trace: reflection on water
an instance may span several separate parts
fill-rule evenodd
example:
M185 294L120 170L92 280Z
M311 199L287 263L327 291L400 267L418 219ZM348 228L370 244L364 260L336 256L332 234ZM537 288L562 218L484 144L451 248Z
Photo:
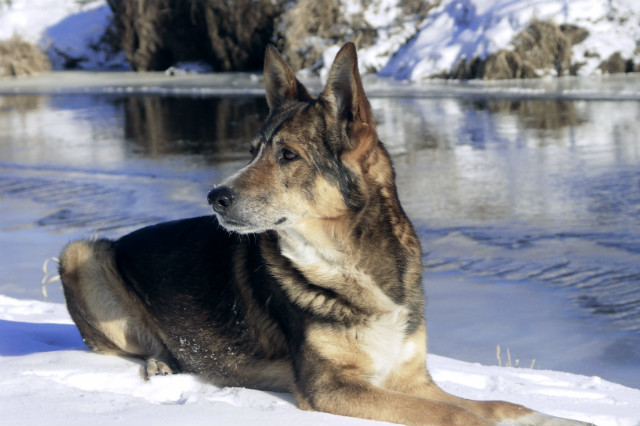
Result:
M484 110L488 110L493 113L513 114L517 115L523 127L534 130L541 135L547 134L551 131L558 130L570 126L575 126L587 120L581 118L574 102L560 101L541 101L533 102L527 101L494 100L490 101L481 101L475 102L477 109Z
M601 317L623 334L610 345L616 356L637 364L640 359L640 207L640 103L634 102L541 101L374 98L372 102L380 136L394 157L401 199L423 240L426 267L434 272L457 271L509 282L532 282L563 292L583 316ZM209 213L204 198L209 187L245 163L249 157L247 144L267 115L267 105L262 97L208 97L119 95L0 96L0 196L6 221L0 232L6 240L27 248L29 239L42 243L52 253L57 253L61 241L95 232L114 237L141 225L168 219ZM21 274L25 264L4 261L0 268L21 283L0 284L0 293L38 297L39 279L31 281L32 272ZM23 280L36 283L32 289L18 288Z
M0 98L0 113L11 112L16 112L23 113L32 110L40 108L42 106L43 96L5 96Z
M196 98L176 97L167 102L167 98L150 96L132 96L121 100L125 116L125 138L136 145L136 150L142 154L152 156L175 153L205 155L218 161L224 158L236 157L238 153L246 154L247 144L267 116L266 100L261 97L227 98Z

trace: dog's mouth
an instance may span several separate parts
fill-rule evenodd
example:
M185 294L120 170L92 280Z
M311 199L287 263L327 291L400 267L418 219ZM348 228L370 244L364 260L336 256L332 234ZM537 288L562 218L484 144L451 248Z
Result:
M226 229L230 231L246 234L260 232L258 227L251 223L244 221L238 220L227 215L222 215L216 212L215 215L217 217L218 223Z
M261 224L246 220L242 220L227 214L222 214L214 212L219 224L229 231L245 234L259 233L277 229L287 222L287 217L282 217L270 225L268 224Z

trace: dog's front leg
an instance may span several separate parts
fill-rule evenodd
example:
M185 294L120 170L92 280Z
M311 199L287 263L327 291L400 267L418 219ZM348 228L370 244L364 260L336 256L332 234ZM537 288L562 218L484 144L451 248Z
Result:
M420 397L383 389L372 384L363 377L358 366L345 364L342 360L331 360L323 359L312 353L305 353L302 361L297 363L298 369L294 391L300 409L325 412L334 414L409 425L452 426L487 426L497 424L456 405L445 402L428 400Z
M409 425L476 426L495 425L495 422L482 418L460 407L442 402L432 401L409 395L384 390L364 382L351 381L346 377L333 379L324 386L308 386L303 391L298 386L295 392L299 407L302 409L318 411L347 416Z
M504 401L475 401L462 398L449 394L438 387L432 380L421 386L416 388L412 393L421 397L432 400L445 402L459 406L478 415L492 420L498 423L516 426L593 426L593 425L575 420L556 417L535 411L520 405Z

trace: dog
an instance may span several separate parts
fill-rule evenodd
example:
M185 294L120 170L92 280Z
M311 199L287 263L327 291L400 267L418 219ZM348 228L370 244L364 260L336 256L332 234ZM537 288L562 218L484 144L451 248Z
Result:
M214 215L162 223L137 230L114 241L105 239L73 241L62 250L59 267L68 309L87 345L95 351L142 358L144 377L182 372L199 375L219 386L239 386L293 393L299 408L410 425L581 425L585 423L553 417L504 401L471 401L441 391L428 373L420 240L398 199L391 159L377 135L371 108L363 89L354 45L348 42L337 54L323 91L316 98L309 93L274 47L267 48L263 75L270 114L250 144L252 158L246 166L210 191L207 198Z

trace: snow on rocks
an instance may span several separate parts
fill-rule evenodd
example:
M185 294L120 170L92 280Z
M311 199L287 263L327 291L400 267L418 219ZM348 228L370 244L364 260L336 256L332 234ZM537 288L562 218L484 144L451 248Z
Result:
M578 75L600 74L599 64L615 52L619 52L624 57L638 59L636 47L640 37L640 27L637 22L640 17L640 3L633 0L582 0L568 1L560 0L515 2L507 0L443 0L438 7L430 12L414 38L400 49L381 70L381 74L400 79L418 80L449 72L462 59L470 60L473 56L483 59L501 49L509 49L515 36L534 20L550 20L558 24L572 24L586 29L589 34L586 40L573 46L573 62L579 64Z

